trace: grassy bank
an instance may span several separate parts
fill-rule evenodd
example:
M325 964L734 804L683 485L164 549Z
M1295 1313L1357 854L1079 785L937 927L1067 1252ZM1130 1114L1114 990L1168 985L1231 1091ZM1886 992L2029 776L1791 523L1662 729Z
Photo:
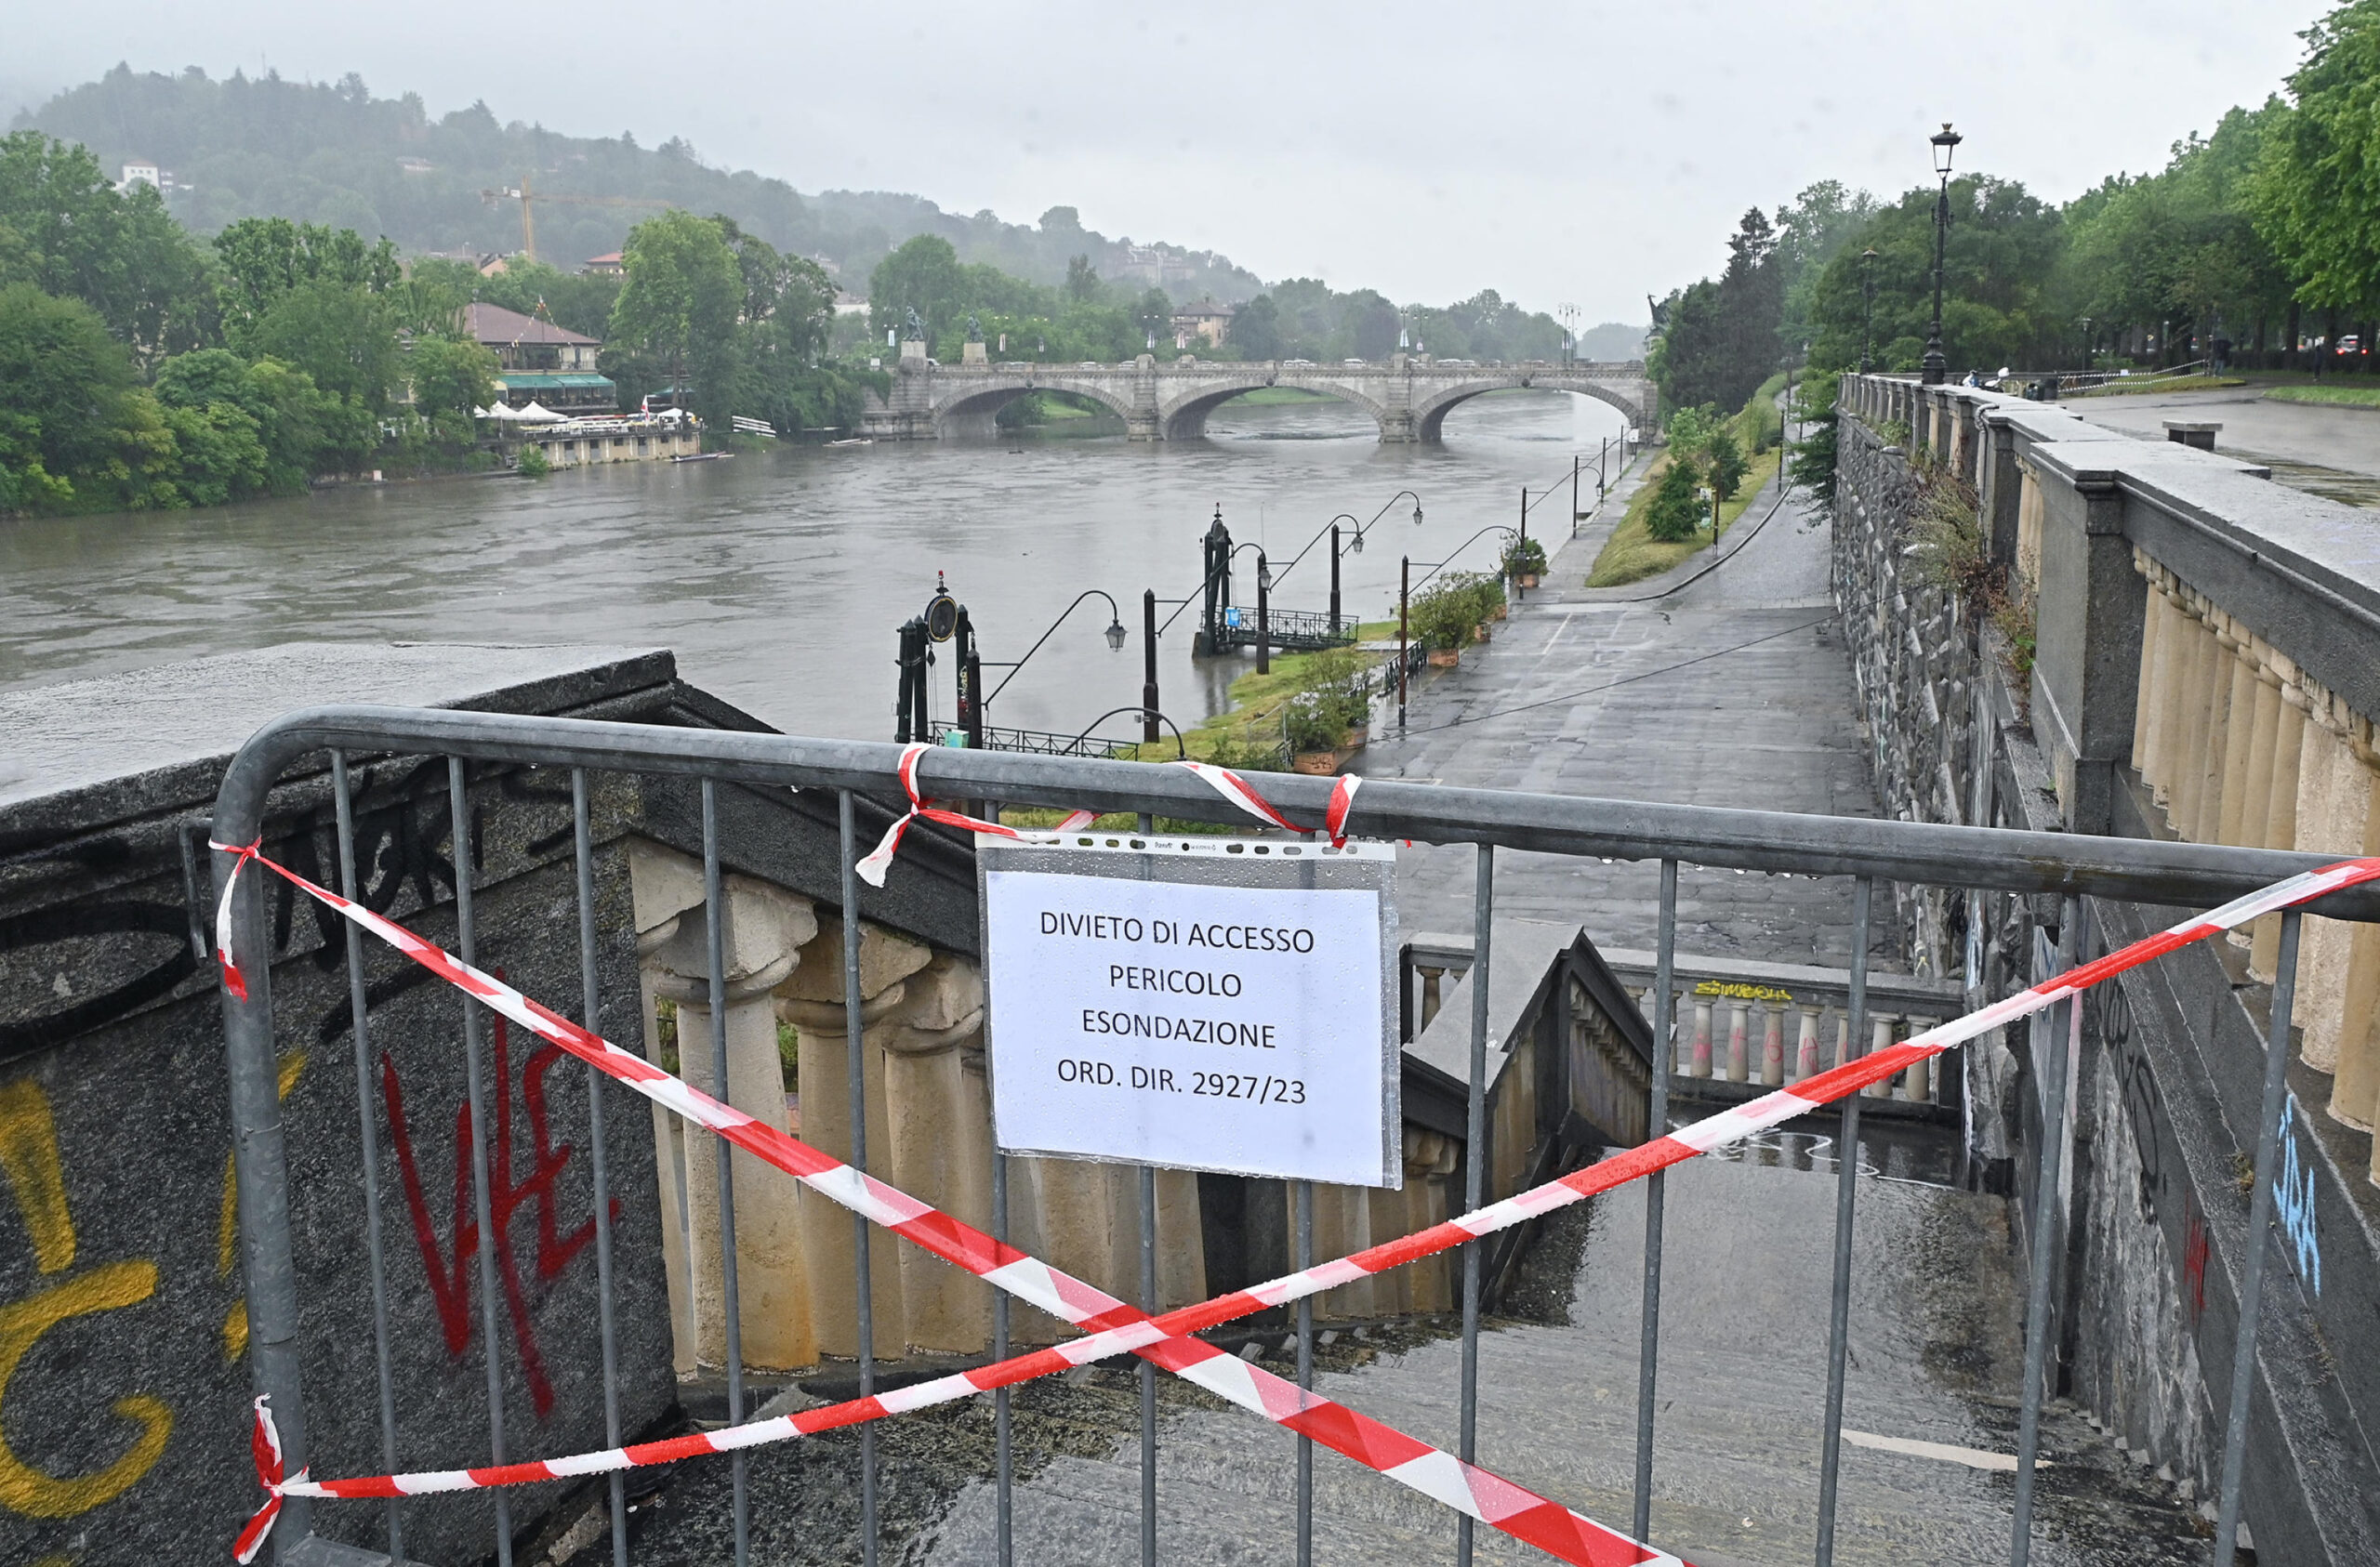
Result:
M1620 586L1658 575L1713 545L1739 520L1777 468L1778 452L1772 443L1771 450L1751 458L1736 495L1719 505L1716 532L1705 530L1691 540L1666 542L1652 538L1646 519L1659 482L1673 456L1665 450L1648 465L1622 519L1597 555L1585 582L1589 587ZM1744 452L1750 453L1764 441L1773 443L1780 433L1780 415L1774 400L1785 383L1781 373L1762 387L1728 425Z
M2307 403L2370 407L2380 407L2380 386L2352 386L2308 384L2294 384L2273 387L2263 394L2267 400Z
M1171 762L1183 757L1242 770L1255 770L1279 742L1282 707L1313 681L1316 662L1330 654L1300 652L1273 655L1269 671L1260 675L1251 669L1232 681L1227 708L1182 731L1179 744L1170 729L1157 743L1123 746L1114 753L1118 759ZM1053 809L1020 808L1003 809L1000 820L1011 826L1042 828L1054 826L1065 813ZM1247 824L1227 825L1159 818L1156 831L1172 833L1228 833ZM1393 640L1397 627L1394 620L1359 625L1358 641ZM1137 818L1126 812L1099 817L1093 828L1110 832L1136 830ZM1371 655L1361 655L1368 663L1379 662Z

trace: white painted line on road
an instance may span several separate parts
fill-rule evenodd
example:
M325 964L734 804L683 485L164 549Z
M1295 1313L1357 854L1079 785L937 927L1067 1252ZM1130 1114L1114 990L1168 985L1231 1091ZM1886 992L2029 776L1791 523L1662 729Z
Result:
M1982 1470L2014 1472L2017 1467L2017 1456L1937 1442L1890 1437L1843 1428L1841 1434L1844 1440L1858 1447L1962 1464ZM2053 1467L2047 1459L2037 1460L2037 1469Z

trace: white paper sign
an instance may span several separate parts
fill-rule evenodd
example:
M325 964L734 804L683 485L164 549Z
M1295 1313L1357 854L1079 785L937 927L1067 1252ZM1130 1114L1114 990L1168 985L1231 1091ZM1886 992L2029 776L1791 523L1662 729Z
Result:
M1388 1188L1400 1184L1395 1045L1386 1011L1390 850L1349 849L1320 861L1321 846L1265 843L1262 859L1218 844L1148 839L1149 852L985 846L982 882L995 1134L1005 1151Z

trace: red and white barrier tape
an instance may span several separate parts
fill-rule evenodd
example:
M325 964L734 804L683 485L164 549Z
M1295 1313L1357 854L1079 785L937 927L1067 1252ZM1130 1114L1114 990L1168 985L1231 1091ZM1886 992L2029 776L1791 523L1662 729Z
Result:
M857 875L871 886L881 888L910 823L920 818L972 833L1017 838L1077 832L1097 819L1094 812L1079 809L1050 829L1023 830L935 806L921 792L916 773L920 757L938 747L912 742L904 747L897 771L910 801L909 810L892 823L876 848L856 863ZM1209 763L1187 759L1170 764L1188 769L1247 814L1265 823L1295 832L1305 831L1282 814L1236 771ZM1344 825L1361 778L1348 773L1338 778L1326 812L1325 831L1334 848L1344 844Z
M255 852L211 845L242 857L225 893L248 862L257 863L509 1019L854 1212L1089 1333L1089 1337L983 1369L823 1409L654 1443L494 1468L321 1481L283 1478L279 1445L260 1400L255 1446L267 1501L239 1535L236 1559L245 1564L262 1547L284 1497L381 1497L536 1482L760 1445L929 1406L1130 1351L1501 1531L1585 1567L1684 1563L1483 1469L1153 1320L1144 1312L708 1096L634 1053L622 1049L393 923ZM1217 1321L1263 1308L1253 1299ZM238 970L226 960L227 987Z
M258 1468L269 1500L241 1536L247 1560L261 1544L283 1496L382 1496L530 1482L760 1444L928 1406L1124 1352L1134 1352L1414 1488L1574 1563L1673 1562L1670 1557L1186 1336L1451 1248L1728 1144L1899 1073L1914 1063L2188 943L2380 876L2380 860L2349 861L2291 877L1904 1042L1510 1198L1398 1240L1155 1319L699 1092L641 1058L610 1044L394 925L255 852L218 844L212 847L258 863L490 1006L661 1103L801 1179L826 1196L1090 1333L1063 1346L871 1399L659 1443L498 1468L322 1482L279 1478L279 1449L259 1409ZM238 977L227 955L226 987Z

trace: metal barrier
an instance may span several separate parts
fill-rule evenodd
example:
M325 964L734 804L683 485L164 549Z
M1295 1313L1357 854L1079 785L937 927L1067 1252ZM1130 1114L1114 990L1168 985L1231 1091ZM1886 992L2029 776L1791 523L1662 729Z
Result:
M1658 861L1661 869L1652 1008L1655 1040L1673 1037L1679 864L1854 878L1853 928L1844 1036L1853 1054L1865 1054L1873 890L1878 880L2063 898L2062 962L2081 962L2082 897L2202 908L2329 862L2281 851L1451 788L1380 780L1365 784L1351 829L1365 836L1476 844L1468 1129L1480 1146L1496 849ZM222 783L211 831L219 844L254 845L266 834L268 797L284 770L327 750L344 894L356 893L350 758L391 755L443 757L453 822L465 823L470 764L569 770L585 1018L600 1016L589 772L607 771L699 781L714 1082L726 1082L718 790L722 784L836 792L843 908L859 907L857 797L903 801L894 744L457 711L353 706L295 713L266 726L236 756ZM271 1402L293 1473L310 1461L288 1151L283 1145L270 962L258 961L223 995L253 1387ZM1228 804L1197 776L1162 765L936 749L924 761L931 793L1239 824ZM383 1456L399 1468L398 1416L392 1390L360 936L346 932L363 1120L362 1151ZM1858 1160L1840 1159L1817 1561L1831 1562ZM1648 1188L1633 1533L1649 1534L1662 1249L1662 1176ZM463 1000L482 1328L496 1343L498 1294L479 1047L480 1002ZM2013 1561L2025 1560L2043 1367L2049 1226L2035 1220ZM588 1069L608 1441L620 1442L600 1076ZM730 1421L747 1416L735 1263L734 1169L723 1139L717 1165ZM1483 1246L1463 1245L1460 1457L1475 1457ZM853 1166L867 1168L858 918L842 921ZM234 879L238 855L218 851L213 865L235 951L271 952L266 876ZM2263 1247L2251 1247L2227 1442L2225 1504L2234 1517ZM1157 1560L1154 1366L1142 1363L1142 1560ZM2056 1189L2064 1053L2052 1048L2043 1056L2042 1213ZM854 1218L859 1389L875 1388L868 1225ZM2283 1049L2270 1050L2253 1225L2268 1224ZM1333 784L1330 779L1266 775L1265 797L1295 820L1321 824ZM460 955L474 960L472 835L454 833L454 887ZM1011 1562L1008 1392L997 1392L999 1561ZM871 1426L861 1427L864 1560L876 1560L876 1470ZM1155 1177L1140 1176L1143 1292L1155 1309ZM2289 912L2271 1034L2286 1041L2298 914ZM292 1496L273 1543L284 1561L308 1547L310 1504ZM2365 887L2334 894L2319 906L2334 917L2380 920L2380 894ZM1310 1439L1300 1437L1298 1560L1311 1560ZM734 1560L749 1558L745 1456L733 1455ZM490 1353L487 1394L494 1460L504 1461L502 1379ZM614 1562L629 1560L622 1480L609 1479ZM496 1491L495 1559L509 1567L514 1543L504 1493ZM1313 1315L1302 1300L1297 1320L1300 1380L1311 1386ZM1298 1193L1298 1264L1312 1262L1311 1189ZM1652 1073L1651 1134L1668 1126L1669 1074ZM1861 1096L1841 1101L1842 1147L1857 1148ZM1005 1225L1006 1159L993 1155L994 1223ZM403 1560L401 1503L389 1501L388 1553ZM1465 1160L1467 1203L1483 1202L1484 1160ZM995 1297L997 1353L1009 1352L1006 1297ZM1458 1562L1472 1559L1472 1518L1459 1520Z

